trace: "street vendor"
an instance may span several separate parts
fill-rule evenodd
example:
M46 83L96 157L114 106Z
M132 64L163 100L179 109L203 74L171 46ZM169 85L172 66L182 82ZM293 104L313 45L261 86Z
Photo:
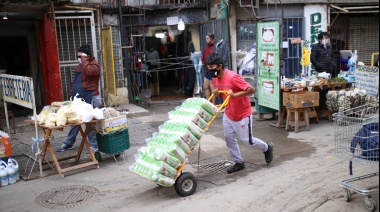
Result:
M319 73L324 72L331 74L332 79L336 76L335 68L336 66L331 43L330 38L330 34L326 32L321 32L318 36L318 40L319 42L313 45L311 51L311 55L310 59L312 64L315 66L315 70Z
M271 164L273 157L273 143L267 143L257 138L253 137L252 130L252 110L249 98L256 90L249 84L238 74L230 70L224 68L224 60L216 54L211 54L206 60L207 68L215 86L214 94L219 96L219 90L226 90L230 98L229 103L225 110L223 121L224 134L227 146L230 150L230 154L236 164L226 171L229 173L233 173L244 169L245 167L236 138L236 136L244 143L248 146L261 150L264 154L266 163ZM226 95L221 96L225 99Z
M77 56L79 63L75 70L74 82L72 82L69 95L73 98L75 96L84 99L86 103L92 104L94 108L99 106L100 104L99 82L100 76L100 68L99 64L95 59L91 50L91 48L88 44L84 44L79 48L77 52ZM72 149L79 131L79 128L76 126L72 126L69 132L65 142L57 150L57 152L62 152L67 150ZM88 133L88 140L90 145L93 152L96 152L98 149L96 138L96 134L94 130L90 130Z

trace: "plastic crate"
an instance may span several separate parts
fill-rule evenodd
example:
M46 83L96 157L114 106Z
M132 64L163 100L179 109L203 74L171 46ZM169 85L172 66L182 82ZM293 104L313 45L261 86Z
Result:
M96 134L98 146L99 151L108 154L114 154L122 152L125 150L129 149L130 147L129 135L128 128L125 128L120 130L111 132L106 134L98 133Z

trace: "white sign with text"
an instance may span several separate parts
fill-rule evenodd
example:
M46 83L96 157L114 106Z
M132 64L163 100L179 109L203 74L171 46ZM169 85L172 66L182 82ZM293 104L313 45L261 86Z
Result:
M356 87L360 88L361 89L365 89L368 96L369 95L375 97L377 97L379 93L379 67L371 66L357 66L356 70L355 71L355 77Z

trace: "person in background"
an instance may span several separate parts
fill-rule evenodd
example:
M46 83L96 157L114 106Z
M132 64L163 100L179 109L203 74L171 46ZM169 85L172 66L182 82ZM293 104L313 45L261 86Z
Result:
M77 56L79 63L75 70L74 81L72 82L69 95L72 97L76 96L78 93L78 98L84 99L86 103L92 104L94 108L99 106L100 104L99 82L100 76L100 67L98 63L95 59L92 53L91 48L88 44L84 44L79 48L77 52ZM72 126L69 131L68 135L65 142L57 150L57 152L61 152L72 149L79 131L79 128L76 126ZM96 138L95 130L90 130L88 134L88 140L90 145L93 152L96 152L98 149Z
M223 124L225 140L231 156L235 162L234 166L227 170L228 174L239 171L245 168L244 162L242 158L236 136L244 143L248 146L261 150L264 154L266 163L269 164L273 161L273 143L267 143L257 138L253 137L252 132L252 110L250 101L248 96L253 94L256 90L251 85L244 80L241 76L234 72L224 68L224 62L222 58L216 54L211 54L207 59L205 65L207 66L209 73L212 78L215 88L212 94L219 95L219 90L227 90L228 94L230 97L229 103L226 108L223 118ZM226 95L222 94L223 99L226 99Z
M214 53L214 43L215 35L210 33L209 32L206 36L206 40L207 44L203 50L201 59L203 64L205 64L206 58L210 55ZM212 78L209 74L206 66L205 68L206 70L204 76L204 80L203 84L204 92L206 99L209 99L211 95L211 93L213 89ZM215 99L217 98L213 98L212 101L213 104L215 104Z
M321 32L318 36L318 38L319 42L313 45L311 51L311 63L314 65L316 72L323 72L330 73L332 78L336 77L335 66L336 68L333 52L332 46L330 40L330 34L326 32Z
M379 57L378 55L376 62L375 60L374 66L379 67Z

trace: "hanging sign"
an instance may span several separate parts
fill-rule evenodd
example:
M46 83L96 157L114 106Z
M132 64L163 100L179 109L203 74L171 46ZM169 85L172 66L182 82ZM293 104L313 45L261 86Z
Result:
M279 36L280 24L279 22L263 22L258 24L257 42L258 44L257 53L259 73L258 76L258 91L259 105L262 106L277 110L280 110L280 85L279 81L280 71L279 57L280 53L280 40Z

